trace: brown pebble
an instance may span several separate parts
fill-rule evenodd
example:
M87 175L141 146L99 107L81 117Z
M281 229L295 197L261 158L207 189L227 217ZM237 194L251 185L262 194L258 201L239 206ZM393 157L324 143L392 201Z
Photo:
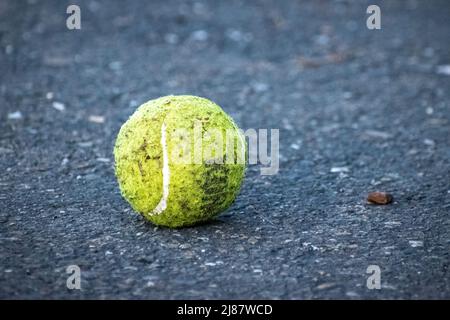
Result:
M384 192L372 192L368 194L367 201L370 203L374 204L385 205L391 203L393 199L392 195L388 193Z

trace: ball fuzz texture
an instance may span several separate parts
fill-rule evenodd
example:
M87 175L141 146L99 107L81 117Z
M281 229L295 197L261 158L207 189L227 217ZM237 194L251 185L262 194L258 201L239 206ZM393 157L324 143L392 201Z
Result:
M244 136L230 117L216 104L206 99L194 96L166 96L142 104L121 128L114 147L115 171L123 197L130 203L133 209L155 224L170 227L179 227L190 226L211 219L230 206L238 194L245 172L245 154L246 146Z

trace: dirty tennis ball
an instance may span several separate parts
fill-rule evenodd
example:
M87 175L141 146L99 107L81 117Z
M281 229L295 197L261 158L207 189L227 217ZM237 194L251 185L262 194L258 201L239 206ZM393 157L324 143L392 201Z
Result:
M114 147L115 171L122 195L129 202L133 209L155 224L170 227L180 227L191 226L215 217L230 206L238 194L245 172L245 138L232 119L216 104L204 98L187 95L183 96L167 96L152 100L140 106L121 128Z

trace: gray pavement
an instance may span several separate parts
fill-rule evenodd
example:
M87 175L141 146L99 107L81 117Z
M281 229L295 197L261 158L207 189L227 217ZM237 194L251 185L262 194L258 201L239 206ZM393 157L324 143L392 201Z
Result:
M67 1L0 1L0 298L136 298L201 298L233 298L303 299L318 298L450 298L450 141L450 2L442 1L174 1L75 1L81 8L82 30L69 31L65 26ZM260 176L260 166L249 166L241 193L233 206L215 220L198 227L174 230L155 227L133 211L121 197L114 175L112 149L119 128L140 103L166 94L191 94L207 97L222 106L242 128L280 128L280 172L275 176ZM365 199L368 192L376 190L392 192L395 202L385 206L367 205ZM382 30L366 29L367 5L378 4L382 12ZM66 289L67 265L80 266L82 291ZM366 286L368 265L379 265L381 272L381 290L369 290Z

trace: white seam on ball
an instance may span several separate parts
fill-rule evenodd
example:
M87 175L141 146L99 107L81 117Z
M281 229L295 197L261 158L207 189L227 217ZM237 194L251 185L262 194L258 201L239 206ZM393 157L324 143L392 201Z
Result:
M158 204L155 208L151 213L153 215L161 214L167 207L167 202L169 194L170 175L169 162L168 150L166 138L166 127L164 122L161 128L161 143L163 154L163 166L162 170L163 186L163 193L161 198Z

